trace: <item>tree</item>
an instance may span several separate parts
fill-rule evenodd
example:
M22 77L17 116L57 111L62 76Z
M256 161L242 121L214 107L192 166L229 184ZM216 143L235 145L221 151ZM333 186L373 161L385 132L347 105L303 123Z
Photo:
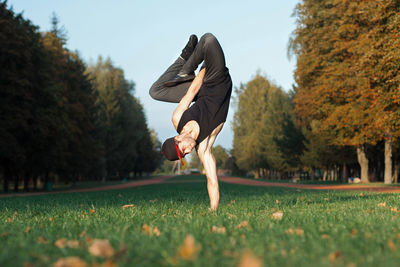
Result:
M398 94L393 91L397 87L395 82L391 83L397 72L398 52L395 56L397 40L394 36L388 37L389 33L395 34L398 24L394 23L398 15L399 5L396 1L325 1L305 0L296 7L297 27L291 39L290 49L297 57L297 66L295 74L295 79L298 86L295 99L296 107L296 113L303 126L310 125L313 121L317 121L319 128L315 130L317 135L326 132L326 136L330 136L329 144L343 146L356 146L361 170L361 178L362 182L368 182L368 161L365 151L367 145L375 145L384 138L390 141L393 136L392 132L398 133L398 104L395 100ZM377 60L384 54L392 55L385 59ZM394 132L387 129L395 127ZM396 41L391 41L385 37L390 38ZM389 44L386 49L384 43ZM394 64L385 64L390 62Z
M224 148L222 146L218 145L214 147L213 146L212 150L214 157L215 157L217 169L224 169L225 167L226 160L228 159L228 154Z

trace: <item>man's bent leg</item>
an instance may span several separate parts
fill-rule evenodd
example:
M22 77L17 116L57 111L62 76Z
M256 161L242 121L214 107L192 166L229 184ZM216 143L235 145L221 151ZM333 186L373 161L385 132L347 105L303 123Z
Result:
M210 33L205 33L200 39L194 51L185 64L183 65L181 73L191 73L196 70L199 64L204 60L205 66L206 68L205 81L210 81L215 78L226 73L225 57L222 49L218 41L214 35Z
M179 103L182 98L186 93L191 83L192 82L188 82L182 83L172 87L164 87L164 83L169 80L176 76L181 69L185 62L184 58L179 57L159 78L152 86L149 91L150 95L153 99L166 102Z

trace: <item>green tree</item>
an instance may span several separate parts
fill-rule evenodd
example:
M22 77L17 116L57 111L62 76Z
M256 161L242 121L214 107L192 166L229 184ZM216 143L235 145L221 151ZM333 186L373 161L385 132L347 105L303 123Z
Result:
M229 156L225 149L220 145L218 145L212 148L212 149L214 157L215 157L217 169L225 169L225 165L227 160Z

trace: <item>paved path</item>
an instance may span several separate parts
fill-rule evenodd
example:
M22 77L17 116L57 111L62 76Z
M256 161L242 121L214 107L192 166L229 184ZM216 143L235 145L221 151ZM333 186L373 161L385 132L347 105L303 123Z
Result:
M72 189L59 191L45 192L20 193L4 194L0 194L0 198L10 197L19 196L17 197L34 196L39 195L56 194L60 193L83 192L104 191L109 190L122 189L141 186L154 184L161 183L175 176L163 176L161 177L153 178L142 180L134 181L116 185L112 185L97 187L90 188Z
M366 184L362 185L324 185L302 184L285 183L269 182L264 181L247 179L235 177L224 177L220 176L219 180L224 182L243 185L257 186L276 187L282 187L303 189L326 190L347 190L366 191L377 192L396 193L400 193L400 186L375 186Z

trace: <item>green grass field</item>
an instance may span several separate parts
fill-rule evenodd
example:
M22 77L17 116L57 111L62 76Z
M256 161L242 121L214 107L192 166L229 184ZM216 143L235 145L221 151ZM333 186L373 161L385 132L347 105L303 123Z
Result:
M219 211L210 214L205 180L203 176L172 178L178 183L168 183L121 190L83 193L54 194L41 196L0 198L0 266L51 266L61 258L77 256L88 264L114 263L119 266L238 266L245 251L250 251L267 266L398 266L400 261L400 213L397 209L400 205L400 194L320 191L245 186L220 183L221 199ZM96 239L108 240L114 252L107 246L97 254L91 249ZM194 245L184 244L186 235L192 235L195 241ZM281 221L270 216L280 210L283 214ZM187 183L179 183L179 180L193 180ZM133 203L135 207L121 208ZM212 231L214 225L218 231Z

